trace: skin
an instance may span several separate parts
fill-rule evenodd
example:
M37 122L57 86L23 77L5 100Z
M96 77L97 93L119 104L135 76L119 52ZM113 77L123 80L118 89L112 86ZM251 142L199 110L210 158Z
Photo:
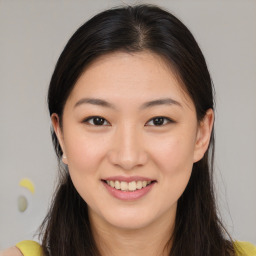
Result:
M187 186L191 174L193 163L199 161L203 156L208 147L214 118L212 109L208 110L203 120L198 122L194 105L190 98L185 92L169 66L159 56L145 51L133 54L121 52L117 52L100 57L89 66L78 80L64 107L62 128L57 114L51 115L52 123L64 154L63 162L68 165L72 181L78 192L88 205L90 219L94 236L102 255L155 255L167 255L171 247L171 242L165 247L171 236L174 226L178 200ZM142 176L156 181L149 193L139 199L127 201L118 199L112 196L103 184L102 179L119 175L126 177L135 176ZM85 103L75 106L83 98L95 98L104 100L112 104L114 108ZM171 98L176 104L162 104L141 109L143 103L163 98ZM89 116L99 116L103 118L104 124L99 126L94 125L93 120L85 121ZM152 118L161 116L168 117L171 121L165 119L162 125L156 127Z
M12 247L4 251L0 252L0 256L20 256L24 255L19 251L19 249L15 247Z

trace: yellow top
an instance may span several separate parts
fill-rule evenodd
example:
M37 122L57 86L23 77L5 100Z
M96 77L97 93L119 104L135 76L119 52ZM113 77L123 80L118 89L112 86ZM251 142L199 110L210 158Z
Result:
M255 246L252 244L248 242L236 241L234 244L236 250L236 254L239 256L256 256L256 246Z
M43 256L43 252L41 247L37 242L29 240L24 240L24 241L17 243L16 246L21 252L24 256Z
M25 256L43 256L41 246L37 243L38 242L26 240L28 241L23 241L18 243L16 246L22 253ZM248 242L241 242L237 241L233 244L235 245L236 252L238 256L256 256L256 247L252 244Z

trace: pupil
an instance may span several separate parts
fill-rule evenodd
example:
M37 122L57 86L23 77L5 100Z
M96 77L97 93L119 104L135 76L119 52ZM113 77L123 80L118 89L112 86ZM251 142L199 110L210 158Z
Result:
M102 125L104 123L104 119L99 117L95 117L93 120L93 123L96 125Z
M155 126L156 125L162 125L164 120L165 119L161 117L159 118L155 118L153 122Z

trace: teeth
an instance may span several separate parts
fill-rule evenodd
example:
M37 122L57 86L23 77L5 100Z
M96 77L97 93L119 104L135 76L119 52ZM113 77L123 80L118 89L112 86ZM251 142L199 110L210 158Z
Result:
M142 181L138 181L136 187L137 189L141 189L142 187Z
M114 188L115 186L115 182L114 181L110 181L110 186Z
M128 189L128 183L127 182L123 182L122 180L121 185L121 190L123 191L127 191Z
M115 187L116 189L120 189L121 187L121 185L119 181L115 181Z
M107 184L113 188L124 191L133 191L144 188L145 187L150 184L151 184L151 181L132 181L128 183L129 182L121 181L116 181L110 180L112 181L106 180Z
M135 191L136 189L136 182L134 181L130 182L129 183L129 187L128 185L129 191Z

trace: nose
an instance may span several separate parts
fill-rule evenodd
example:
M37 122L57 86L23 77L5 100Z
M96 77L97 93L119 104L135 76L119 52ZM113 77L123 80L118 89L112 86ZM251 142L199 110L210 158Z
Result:
M108 156L111 163L125 170L131 170L136 167L145 165L148 160L148 155L146 151L145 146L142 140L142 136L141 135L136 128L136 125L128 125L130 126L124 124L123 126L118 128L113 136L111 148L108 153Z

